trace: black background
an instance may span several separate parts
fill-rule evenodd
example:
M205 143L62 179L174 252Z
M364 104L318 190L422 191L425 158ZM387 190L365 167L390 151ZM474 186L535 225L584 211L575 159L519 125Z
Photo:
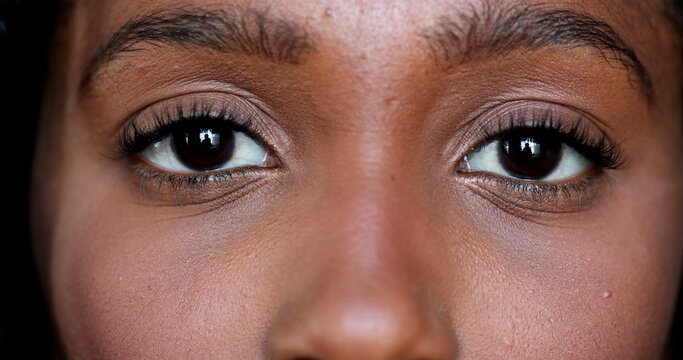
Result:
M54 1L39 1L0 0L0 312L0 359L48 359L53 349L51 323L47 314L32 258L28 219L28 207L29 185L36 121L38 117L49 40L51 36L53 23L57 13Z

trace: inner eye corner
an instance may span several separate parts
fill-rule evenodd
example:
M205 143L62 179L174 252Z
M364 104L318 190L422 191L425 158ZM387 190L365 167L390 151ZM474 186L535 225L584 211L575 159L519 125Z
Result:
M469 152L463 156L459 156L455 162L455 166L453 168L451 172L452 172L459 175L471 174L472 172L469 165L468 161L468 157L470 152Z

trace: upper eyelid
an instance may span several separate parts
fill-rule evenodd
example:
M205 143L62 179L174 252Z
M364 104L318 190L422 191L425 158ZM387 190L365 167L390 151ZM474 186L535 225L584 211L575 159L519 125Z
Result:
M119 150L121 142L124 138L132 139L131 135L137 126L139 130L149 130L155 126L154 113L168 115L166 121L170 118L177 117L172 115L189 114L193 107L210 112L217 116L221 114L232 114L238 128L248 129L250 135L269 148L274 156L278 157L292 146L291 140L275 117L274 111L256 97L244 91L237 92L233 91L228 92L207 90L166 97L143 107L127 117L122 123L117 131L114 153L122 154Z
M535 129L554 132L560 136L560 140L571 147L594 163L605 169L618 169L624 165L623 155L618 144L609 139L607 135L599 129L591 131L591 126L588 119L582 114L572 120L564 120L552 111L546 111L541 114L537 113L527 114L511 113L505 126L499 121L498 130L486 136L477 146L477 149L495 140L500 140L506 133L519 129L523 130L530 129ZM530 115L531 120L527 119Z
M597 142L607 138L603 133L597 140L588 135L585 123L585 117L577 118L570 124L563 124L551 114L541 115L536 114L531 117L544 116L544 118L532 118L530 122L524 115L515 114L507 118L505 126L500 120L498 129L494 132L489 132L489 130L482 130L487 136L479 143L481 144L496 140L501 140L507 132L518 130L526 130L528 129L552 131L557 133L565 140L575 140L578 138L593 142Z
M131 121L129 126L132 130L125 130L119 138L119 144L136 142L135 149L128 146L122 152L132 155L141 151L147 146L164 139L180 126L188 119L201 116L199 113L194 115L181 115L177 116L171 115L155 115L155 119L154 124L148 129L143 130L138 127L135 120ZM241 116L227 113L223 115L209 116L202 116L217 121L224 121L229 122L233 130L247 132L251 137L259 134L253 134L253 130L249 124L249 120L241 120Z
M257 130L253 129L250 118L246 117L238 112L224 106L215 111L213 105L195 103L191 109L179 105L171 108L167 107L160 109L153 109L149 110L152 120L148 120L149 124L140 125L145 120L140 120L141 114L137 114L125 123L121 132L117 137L117 141L120 151L131 155L138 152L155 141L161 141L165 136L159 132L171 132L182 120L200 117L204 117L219 120L229 121L237 130L244 129L251 135L259 135Z
M565 109L565 111L574 113L592 121L601 129L607 133L611 133L614 129L609 124L603 121L597 116L590 112L572 105L550 100L531 98L516 98L518 99L503 101L497 101L489 103L482 107L477 111L471 114L455 130L460 131L479 119L495 112L499 112L501 108L507 112L514 112L516 107L530 108L534 107L540 110L547 110L553 108Z
M588 132L593 139L602 137L616 148L619 148L619 142L615 141L613 132L610 126L588 112L573 106L550 101L531 99L516 99L509 101L491 103L472 114L459 125L454 131L454 140L448 143L443 152L450 161L456 162L485 141L495 135L512 121L518 125L531 123L529 114L533 114L538 117L541 113L548 114L565 127L571 127L580 117L584 127L583 130Z

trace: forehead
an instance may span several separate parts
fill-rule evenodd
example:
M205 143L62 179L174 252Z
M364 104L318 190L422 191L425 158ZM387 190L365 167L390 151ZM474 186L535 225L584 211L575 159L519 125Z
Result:
M322 32L338 30L335 34L355 38L362 32L402 34L436 22L442 16L469 13L473 10L485 6L500 6L514 4L532 5L536 4L585 12L620 29L626 33L639 34L641 30L632 30L636 27L648 26L660 22L652 19L663 14L663 3L659 0L561 0L550 1L530 0L427 0L421 1L399 0L321 0L317 1L301 0L278 1L274 0L160 0L138 1L134 0L79 0L75 5L88 15L83 17L90 28L110 32L133 17L163 9L193 6L213 8L246 8L266 11Z
M112 35L132 21L152 15L178 11L203 9L241 13L248 12L267 15L267 19L293 26L311 42L319 59L328 62L338 62L340 66L352 66L379 74L386 65L415 64L415 59L425 59L425 36L437 30L446 21L450 23L447 32L462 28L462 35L469 41L468 30L480 23L484 23L491 9L501 14L509 14L513 8L534 7L548 9L566 10L589 16L589 21L597 21L605 24L615 31L617 36L623 39L625 48L632 50L652 78L655 88L671 81L671 72L678 61L676 45L678 38L671 21L665 14L663 3L658 0L639 1L627 0L561 0L555 1L525 0L506 0L502 1L482 0L380 1L358 0L354 1L336 0L319 1L291 0L286 2L263 0L154 0L142 1L120 0L79 0L70 14L71 42L73 47L69 56L88 77L88 64L112 39ZM621 55L606 54L599 50L596 54L621 59ZM503 32L510 32L503 23ZM244 21L244 17L237 16L238 21ZM661 59L671 59L668 63Z
M447 17L464 27L470 26L472 21L476 21L477 12L486 7L490 8L523 5L540 5L552 8L572 10L587 14L613 27L647 64L647 53L658 53L672 41L671 23L666 19L663 3L659 0L564 0L547 1L535 0L431 0L419 1L397 0L321 0L317 1L301 0L278 1L274 0L151 0L144 1L130 0L80 0L75 3L75 10L71 18L82 38L77 43L90 48L85 51L93 52L110 38L113 33L127 22L140 16L168 9L197 8L238 10L245 9L267 12L269 16L296 24L307 32L317 43L317 48L344 48L344 51L359 52L358 56L364 56L368 50L385 50L393 53L410 38L415 39ZM661 54L654 57L661 60Z

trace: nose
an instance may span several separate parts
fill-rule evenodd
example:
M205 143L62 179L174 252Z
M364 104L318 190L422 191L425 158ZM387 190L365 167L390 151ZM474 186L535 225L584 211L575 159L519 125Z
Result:
M438 262L425 245L439 238L429 226L428 215L416 204L420 202L412 196L414 184L408 175L398 174L410 180L394 182L394 176L402 167L398 160L370 161L372 155L381 156L371 151L356 154L359 140L352 136L348 142L341 141L336 145L346 156L333 159L329 168L346 170L324 172L319 183L326 184L311 211L316 221L311 223L297 240L296 270L289 273L286 293L271 323L265 345L269 360L443 360L456 358L456 343L451 319L441 306L438 284L433 283L434 268ZM361 143L381 143L366 140Z
M455 359L454 342L448 325L436 314L430 314L428 309L415 304L403 303L396 299L383 299L370 296L362 298L357 294L355 301L351 303L328 297L319 299L313 304L302 304L285 310L277 322L270 336L269 343L270 358L277 360L343 360L348 359L387 360L391 359L420 360Z
M448 315L442 310L433 296L429 296L417 278L420 273L405 254L387 244L396 238L378 236L384 239L365 239L363 248L346 252L340 249L330 251L333 255L322 265L309 270L317 275L310 278L303 278L276 316L269 333L267 346L269 359L280 360L344 360L348 359L383 360L428 360L455 359L456 343Z

